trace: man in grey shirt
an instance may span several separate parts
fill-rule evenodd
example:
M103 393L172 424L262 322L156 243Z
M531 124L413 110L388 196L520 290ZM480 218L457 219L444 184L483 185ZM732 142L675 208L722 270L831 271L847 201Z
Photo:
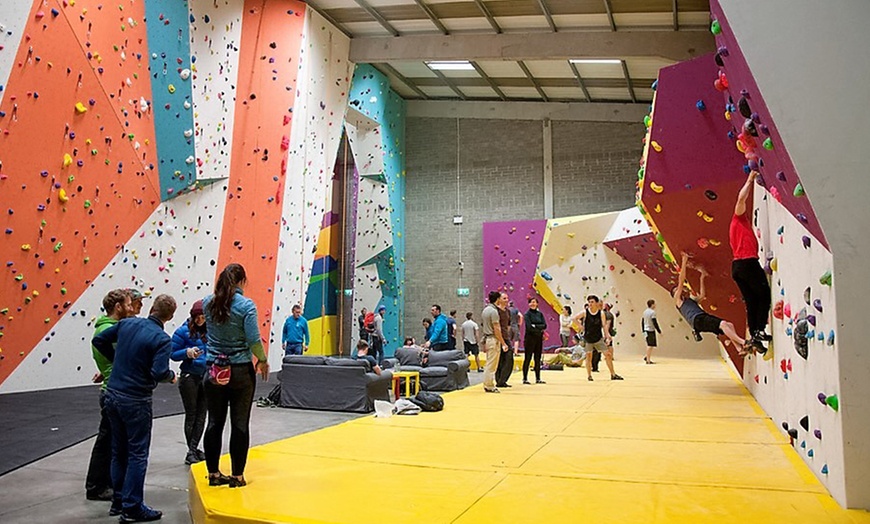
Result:
M492 393L499 393L499 391L495 386L495 373L498 365L500 354L507 346L507 341L503 339L499 318L499 313L495 303L501 298L501 293L497 291L491 291L488 296L489 303L484 309L482 315L481 330L482 340L486 354L486 358L483 381L484 391Z
M374 330L372 334L372 349L374 354L373 356L379 365L384 362L385 338L383 330L383 316L386 310L386 306L380 305L374 317Z

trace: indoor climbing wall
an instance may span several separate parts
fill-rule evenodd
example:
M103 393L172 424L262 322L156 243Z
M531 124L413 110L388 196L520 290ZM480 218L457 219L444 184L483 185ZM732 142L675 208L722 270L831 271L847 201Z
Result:
M164 9L147 21L162 26L160 46L152 47L146 21L146 3L135 0L112 6L81 0L74 3L35 1L16 26L9 19L16 11L4 5L0 13L7 29L0 59L13 64L3 85L0 112L0 188L5 270L0 286L0 393L88 384L94 371L89 342L104 294L113 288L136 287L150 297L166 292L176 297L179 308L167 332L186 320L191 304L211 292L216 271L230 260L246 264L250 280L247 294L256 300L262 321L261 333L268 343L270 313L288 305L290 297L271 293L282 273L275 269L277 258L297 250L294 277L298 274L296 301L303 301L324 218L331 207L329 186L349 81L345 38L315 15L307 26L304 3L270 2L263 17L262 3L236 0L189 4L189 13ZM175 133L186 157L166 152L154 136ZM323 153L307 155L304 168L290 172L289 154L324 149ZM307 233L297 245L278 245L286 227ZM313 197L290 191L286 179L320 192ZM293 118L307 119L304 133L291 139ZM178 127L160 128L160 111L177 120ZM173 166L169 185L162 179L167 165ZM314 87L307 91L297 84L297 76ZM311 93L304 107L297 104L296 93L303 99ZM306 69L304 58L307 54L316 64ZM34 155L34 137L39 137L40 151ZM17 35L26 45L7 42ZM152 304L147 297L142 315Z
M89 3L40 2L33 2L14 60L0 108L0 163L0 192L5 270L0 286L0 384L4 382L26 360L47 364L58 354L34 352L41 340L56 338L58 320L83 310L71 308L160 202L160 184L154 169L153 126L150 105L141 103L142 96L150 98L147 39L143 27L144 8L141 3L100 8ZM75 368L64 368L46 376L46 381L20 382L31 388L49 387L75 373ZM112 46L108 43L109 36L119 36ZM64 348L72 346L63 332Z
M652 112L645 120L648 130L638 185L638 205L660 242L665 260L678 265L682 251L692 254L694 265L703 266L709 272L706 289L707 298L701 305L710 313L733 323L739 334L746 330L745 313L738 288L731 278L731 254L728 233L736 197L748 174L744 169L744 158L734 145L732 115L723 116L721 94L714 85L718 71L712 55L708 55L660 69ZM724 347L738 371L742 373L743 360L737 354L737 350L727 340ZM686 276L694 291L699 291L699 272L690 268Z
M636 208L621 212L535 221L497 222L484 224L484 271L485 291L505 290L521 311L526 311L528 297L536 295L548 324L546 348L560 345L559 318L563 306L570 306L574 315L584 310L587 295L594 294L613 307L617 334L614 338L616 350L639 355L646 349L640 322L648 299L656 299L658 317L663 333L658 354L662 356L694 357L715 354L716 345L710 337L700 344L691 339L691 333L673 306L673 300L665 286L675 275L665 261L648 225Z
M309 323L311 342L309 353L331 355L338 352L337 270L341 246L338 216L334 211L333 194L334 167L340 141L353 65L348 62L349 38L331 26L317 13L309 11L305 24L298 63L299 75L295 105L287 120L292 120L292 130L286 145L282 144L282 152L287 149L287 176L282 198L284 212L281 221L278 263L274 286L276 293L273 308L273 340L280 340L284 320L289 315L293 304L300 304Z
M20 2L3 2L0 6L0 102L3 101L6 86L16 62L17 51L23 40L24 31L32 6L27 2Z
M405 102L390 88L389 79L369 65L359 65L355 68L349 99L346 125L355 163L360 175L357 202L353 312L358 312L363 306L371 311L383 304L387 309L384 321L387 356L391 355L403 342L402 320L404 312L404 297L402 291L404 280L404 195L405 185L404 130Z
M539 300L539 309L544 314L547 324L545 347L560 346L559 329L559 316L561 309L555 311L552 305L539 297L534 287L535 274L547 226L547 220L529 220L510 222L484 222L483 227L483 238L484 292L483 303L487 303L489 291L504 291L522 313L528 309L528 299L536 296ZM480 311L474 311L476 322L480 322Z
M718 66L716 73L708 78L721 93L719 103L731 117L733 147L743 153L746 164L762 173L754 192L754 225L761 249L761 259L771 277L773 308L770 332L774 337L771 353L766 359L747 358L743 381L776 424L791 436L796 450L817 477L836 495L844 492L844 440L841 422L839 390L840 378L835 293L832 275L834 260L811 202L812 196L804 190L778 129L728 24L719 7L711 3L712 17L711 30L716 37L717 51L714 63Z

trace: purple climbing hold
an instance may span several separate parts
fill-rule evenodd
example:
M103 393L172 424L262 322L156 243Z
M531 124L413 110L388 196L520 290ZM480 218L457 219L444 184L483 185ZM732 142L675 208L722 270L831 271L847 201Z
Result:
M806 319L809 324L815 327L816 325L816 316L814 315L807 315L807 317Z
M782 171L780 171L776 173L776 178L780 181L785 182L786 180L786 176L784 172Z
M817 311L821 312L823 311L823 307L821 299L817 298L813 300L813 306Z
M809 248L811 245L811 240L809 236L805 235L803 236L802 237L802 244L804 248Z
M813 433L816 438L820 440L822 439L822 433L820 429L814 429Z
M808 222L808 219L806 215L802 213L798 213L797 215L796 213L796 218L800 221L805 224Z
M717 50L718 54L723 57L727 57L729 56L729 52L727 47L725 46L720 46Z
M817 397L821 404L826 405L826 401L825 403L827 397L824 393L820 392L817 396Z

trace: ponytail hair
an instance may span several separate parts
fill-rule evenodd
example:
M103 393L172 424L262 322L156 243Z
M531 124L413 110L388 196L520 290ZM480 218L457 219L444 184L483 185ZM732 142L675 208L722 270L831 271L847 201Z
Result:
M214 298L207 306L210 313L216 323L221 324L226 323L230 317L231 306L235 291L239 284L246 281L246 274L244 268L240 264L232 263L225 267L218 277L214 291Z

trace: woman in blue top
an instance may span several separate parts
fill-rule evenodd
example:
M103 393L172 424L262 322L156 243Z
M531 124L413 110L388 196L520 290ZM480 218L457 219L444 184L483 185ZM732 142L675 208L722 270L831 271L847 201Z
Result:
M189 447L184 464L192 464L205 460L205 453L198 449L204 431L206 416L206 402L203 385L203 378L206 368L206 327L202 300L197 300L190 309L190 318L175 331L172 337L172 347L171 360L182 362L180 369L181 373L178 384L185 412L184 427L185 441Z
M230 370L229 382L221 385L207 378L204 382L208 413L208 422L204 438L205 457L209 474L209 485L216 486L228 484L230 488L246 486L244 475L250 438L249 427L257 371L264 380L268 380L269 367L259 333L257 311L254 302L243 295L247 280L244 268L238 264L229 264L220 274L216 282L214 294L206 297L203 301L207 330L207 366L214 364L217 358L219 365L228 362ZM222 435L229 409L231 429L229 448L232 466L232 477L224 476L218 468L222 444ZM253 355L257 357L256 370L252 362Z

